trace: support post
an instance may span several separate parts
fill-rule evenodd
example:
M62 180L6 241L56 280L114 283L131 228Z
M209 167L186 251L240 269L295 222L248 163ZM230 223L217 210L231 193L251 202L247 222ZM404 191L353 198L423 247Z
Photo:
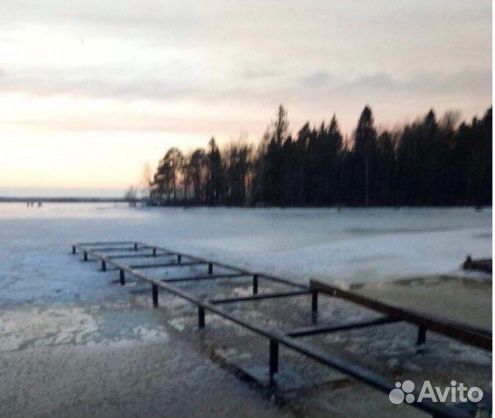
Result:
M126 282L125 277L125 272L122 268L119 273L120 285L124 286Z
M198 328L201 329L205 327L205 310L203 307L199 306L198 309Z
M318 321L318 293L317 291L313 291L312 293L311 310L311 320L312 324L316 324Z
M318 291L313 291L312 294L312 303L311 310L313 314L316 314L318 311Z
M134 251L138 251L138 243L134 243Z
M181 254L178 254L177 257L177 263L180 264L181 264L182 258Z
M254 275L253 276L253 295L259 294L258 293L258 275L256 274Z
M76 246L72 246L72 254L76 254Z
M105 260L101 260L101 269L102 271L106 271L106 262Z
M210 276L213 272L213 265L212 263L208 263L208 273Z
M83 261L87 262L85 261L88 261L88 253L85 251L84 250Z
M427 328L423 326L419 326L418 328L417 343L415 344L420 345L421 345L425 344L426 340L426 334Z
M152 291L153 307L156 308L158 307L158 286L154 285L152 285Z
M279 345L277 341L270 339L269 360L269 384L272 386L276 384L275 378L275 374L278 373L279 353Z

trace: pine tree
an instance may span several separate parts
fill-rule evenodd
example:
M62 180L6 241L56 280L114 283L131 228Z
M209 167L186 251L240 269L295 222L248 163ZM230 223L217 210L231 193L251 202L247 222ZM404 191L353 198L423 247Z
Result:
M364 190L364 206L369 206L370 200L370 193L372 186L373 166L375 154L376 142L376 131L374 127L374 122L372 112L370 106L365 106L359 119L355 133L354 140L354 151L357 158L357 170L363 174L362 182L358 182L364 185L360 188Z

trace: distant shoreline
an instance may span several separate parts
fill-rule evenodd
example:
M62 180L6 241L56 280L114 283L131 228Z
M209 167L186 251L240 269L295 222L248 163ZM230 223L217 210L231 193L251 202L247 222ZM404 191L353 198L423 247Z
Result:
M39 197L35 196L25 197L18 197L0 196L0 203L21 203L32 202L55 203L121 203L128 202L123 198L117 198L95 197Z
M350 209L372 209L385 208L398 210L405 208L416 208L420 209L435 208L471 208L477 211L482 211L488 209L492 209L491 205L476 206L470 205L452 205L448 206L436 205L428 205L380 206L371 205L366 207L353 205L333 206L288 206L266 205L223 205L219 204L215 205L199 204L181 204L177 203L163 204L145 204L147 203L139 198L135 203L140 206L142 205L155 208L182 208L186 209L197 208L235 208L258 209L268 209L272 208L285 209L335 209L339 210ZM109 197L40 197L36 196L20 197L0 196L0 203L25 203L29 202L56 203L130 203L125 198Z

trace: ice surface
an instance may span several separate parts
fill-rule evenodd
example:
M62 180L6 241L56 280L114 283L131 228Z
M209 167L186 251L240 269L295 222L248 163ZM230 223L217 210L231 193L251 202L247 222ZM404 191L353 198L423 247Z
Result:
M231 362L266 374L266 341L216 316L208 315L206 329L197 333L197 310L184 300L161 294L160 309L151 309L150 287L142 283L129 284L126 292L116 284L116 271L100 272L95 262L84 263L70 252L70 243L83 241L139 240L306 282L309 277L348 283L379 281L457 271L467 253L483 258L491 254L491 210L457 209L345 209L339 212L333 209L226 209L134 208L112 204L46 204L41 208L27 208L21 204L0 204L0 416L162 416L165 410L171 416L253 416L286 416L285 410L277 408L210 361L210 349L220 347ZM486 387L490 379L491 359L488 353L430 336L421 356L416 356L416 329L403 323L311 339L314 345L349 358L383 373L403 372L419 381L432 373L440 377L455 364L457 374L447 375ZM338 404L343 412L354 406L365 411L358 416L384 416L383 409L391 406L382 394L367 395L365 384L352 384L352 393L317 389L313 396L301 391L290 403L303 402L326 417ZM283 324L288 329L308 325L310 299L278 301L254 311L248 304L225 308L267 327ZM312 366L308 360L282 350L283 370L280 377L298 384L324 381L333 371ZM365 310L344 308L344 302L329 297L319 308L323 320L335 323L364 319ZM194 289L181 285L195 294L213 292L242 294L245 290L236 280L220 287L220 281L206 282ZM366 397L355 401L351 396L364 393ZM165 274L157 269L150 274Z
M29 208L19 203L0 204L0 301L24 300L35 301L45 298L57 300L89 300L120 296L117 289L103 281L98 273L69 254L71 242L107 240L140 240L228 262L259 271L290 277L305 282L309 278L346 283L372 282L434 274L458 273L460 264L468 253L475 257L489 257L491 253L491 208L478 212L471 208L375 209L308 209L144 208L132 209L123 204L46 204L41 208Z

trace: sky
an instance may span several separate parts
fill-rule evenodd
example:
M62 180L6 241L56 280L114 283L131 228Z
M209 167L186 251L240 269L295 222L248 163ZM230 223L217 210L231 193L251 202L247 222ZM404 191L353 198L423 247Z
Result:
M336 114L343 132L350 134L364 105L370 104L377 124L387 129L412 120L433 108L440 114L449 109L459 110L466 120L483 113L492 104L492 15L491 1L425 0L308 0L212 0L206 1L78 0L0 0L0 195L29 193L38 190L120 190L139 182L144 162L154 167L169 147L177 146L186 151L205 145L213 134L221 144L241 136L256 143L282 102L288 109L291 129L295 132L307 119L316 125Z

